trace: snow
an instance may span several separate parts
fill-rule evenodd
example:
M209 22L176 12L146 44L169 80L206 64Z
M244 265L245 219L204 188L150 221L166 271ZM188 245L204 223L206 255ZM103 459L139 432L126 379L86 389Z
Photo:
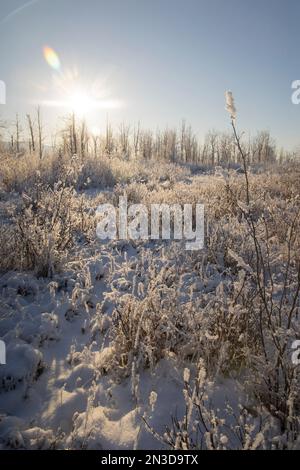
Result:
M24 385L28 385L38 378L43 368L42 353L28 344L16 343L13 342L8 345L7 350L6 364L1 366L0 373L0 391L3 392L13 390L19 386Z
M185 252L180 242L139 242L113 241L106 244L95 241L77 244L74 255L52 279L37 278L33 273L8 272L0 277L0 336L7 346L7 364L0 367L0 444L1 448L34 449L166 449L174 436L179 449L183 444L172 428L172 418L183 419L188 408L191 421L189 432L193 435L197 414L194 405L197 399L194 383L203 388L203 406L212 425L218 448L238 447L241 443L225 429L236 426L233 415L238 416L241 409L256 407L248 395L252 385L244 369L243 358L236 358L237 368L229 371L225 368L232 344L227 340L220 344L223 331L216 319L216 312L221 312L222 328L228 327L229 333L236 327L236 319L244 313L237 300L240 289L252 271L246 259L229 247L219 252L225 234L233 230L225 220L220 238L212 236L214 244L208 252L195 255ZM250 430L248 448L262 447L266 436L259 429L259 420L254 411L246 423ZM197 176L179 183L185 187L209 184L209 176ZM247 349L247 332L243 326L237 333L238 341ZM236 293L236 303L228 305L229 292ZM88 195L92 202L100 195L94 188ZM168 194L170 180L160 189ZM209 363L206 371L202 364L202 357ZM114 192L100 193L114 198ZM243 243L242 237L237 236L239 245ZM208 447L212 444L206 435Z
M134 270L140 269L141 261L136 249L132 247L129 257L121 252L118 245L113 242L99 258L87 256L81 270L72 268L63 274L66 283L60 279L48 283L43 279L38 280L32 275L21 276L17 273L7 273L0 281L5 302L9 307L0 318L0 331L7 344L7 365L0 368L1 379L0 412L3 416L0 437L1 444L8 448L45 448L58 447L126 449L160 445L144 426L142 417L146 411L150 413L150 422L170 422L170 396L176 394L178 408L182 400L182 383L174 365L162 361L155 373L146 370L144 379L140 378L139 405L132 396L131 377L121 383L115 382L113 366L115 351L109 340L109 333L112 323L112 313L116 305L126 301L133 288ZM153 251L149 249L143 253L145 266L149 263L148 255ZM170 373L170 367L174 368L175 382ZM112 262L116 270L110 275ZM156 408L158 418L153 419ZM68 286L58 290L58 285Z

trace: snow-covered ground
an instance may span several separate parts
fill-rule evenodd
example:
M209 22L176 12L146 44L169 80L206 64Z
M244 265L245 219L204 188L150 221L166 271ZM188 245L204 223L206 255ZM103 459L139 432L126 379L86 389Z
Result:
M137 392L132 393L132 377L126 377L121 381L116 381L112 371L108 369L114 351L110 344L109 334L113 311L122 298L135 291L139 295L135 276L143 272L145 289L149 279L149 259L154 266L164 265L160 246L135 247L129 243L111 242L109 246L94 249L99 252L91 256L83 250L81 263L71 265L67 271L53 280L37 280L33 275L11 272L1 277L0 286L2 295L1 308L0 334L7 345L7 364L0 367L0 407L1 411L0 436L3 447L49 448L54 447L121 449L163 447L147 429L142 418L146 418L151 426L161 432L170 421L171 414L183 411L184 403L182 398L184 362L180 367L172 356L163 359L154 370L144 370L139 378ZM190 287L196 289L194 275L183 275L178 285L183 298ZM150 400L151 392L155 392L158 398L152 411ZM172 250L169 246L163 250Z
M239 330L239 321L231 318L241 318L246 300L238 300L247 278L249 266L230 249L224 253L223 244L229 233L247 258L248 243L239 232L239 220L234 227L223 218L220 235L213 231L208 249L196 254L186 251L182 242L143 241L78 242L62 269L51 278L39 278L32 272L9 271L0 277L0 335L7 347L7 364L0 367L0 448L53 449L57 448L100 449L191 448L200 444L191 439L203 425L197 418L198 410L205 410L202 446L208 448L254 448L279 443L277 422L263 429L261 419L269 413L263 406L259 417L243 354L248 346L252 325L248 325L249 331ZM184 175L175 188L169 180L158 182L167 202L177 190L183 198L188 195L194 201L193 188L209 186L212 198L225 175L217 175L212 186L210 175ZM237 341L241 343L241 357L233 358L228 339L222 343L222 333L215 321L214 310L219 312L229 332L236 328ZM154 203L158 183L131 182L126 188L132 200L147 198L147 191L152 191ZM95 189L84 192L91 207L94 211L100 199L115 198L125 187L103 192ZM2 217L5 222L11 203L18 205L18 197L2 199ZM240 360L243 366L225 366L229 357L233 364ZM229 304L229 295L235 297L235 303ZM186 416L186 427L181 421ZM218 218L218 205L214 202ZM207 420L211 425L206 429Z

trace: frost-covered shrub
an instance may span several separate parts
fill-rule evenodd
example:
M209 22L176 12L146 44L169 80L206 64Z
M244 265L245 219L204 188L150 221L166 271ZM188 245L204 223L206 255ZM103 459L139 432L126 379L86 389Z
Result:
M0 416L0 449L47 450L59 448L59 437L54 434L52 430L45 430L38 427L26 428L25 422L22 420L12 416Z
M136 370L145 367L149 367L153 368L157 362L171 351L178 351L178 349L184 342L185 333L184 328L185 321L187 316L186 311L174 302L174 296L172 299L172 292L168 293L171 297L167 300L162 297L163 292L158 290L153 290L150 295L141 300L136 299L130 296L126 296L123 302L115 311L113 318L112 338L115 351L115 355L114 359L119 370L126 374L130 374L133 365Z
M34 270L38 277L53 276L54 272L60 268L66 256L77 240L95 236L94 231L95 221L87 200L82 197L77 197L74 189L66 186L62 183L56 183L53 190L44 190L37 187L31 196L23 194L23 206L14 216L8 225L2 228L0 233L1 239L1 249L3 255L1 259L1 268L3 272L9 269ZM11 246L12 250L7 249Z
M33 188L39 185L45 188L53 188L58 181L63 181L67 187L75 187L77 190L86 189L90 187L107 187L111 186L116 182L110 166L108 160L104 158L96 158L91 155L87 155L84 159L76 155L71 156L67 155L63 155L53 152L41 160L34 154L28 154L18 157L17 162L13 156L7 157L1 169L2 183L6 191L22 193L24 191L30 193Z
M45 342L59 340L60 336L58 316L53 313L48 313L46 312L36 316L33 318L26 318L18 323L19 337L23 340L29 343L41 347Z
M222 384L229 394L226 398L221 391L221 400L219 395L220 385L208 380L203 361L200 360L197 366L195 380L190 379L190 370L185 369L183 376L184 381L183 392L185 407L185 412L182 416L172 415L171 425L167 425L164 434L159 434L149 424L144 417L146 424L150 431L159 441L176 450L251 450L290 449L299 449L299 436L282 433L278 419L272 417L263 406L250 403L246 397L237 396L233 386L227 388Z
M23 268L34 269L38 276L51 276L59 265L66 250L72 246L77 225L77 221L72 210L72 199L74 195L73 190L68 188L58 186L54 191L42 194L38 200L30 202L24 209L23 213L17 218L16 225L17 226L16 235L17 247L19 247Z

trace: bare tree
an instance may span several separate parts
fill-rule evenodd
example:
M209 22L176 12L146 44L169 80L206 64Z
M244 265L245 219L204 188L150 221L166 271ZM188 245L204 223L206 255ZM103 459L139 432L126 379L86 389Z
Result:
M38 144L39 154L39 158L42 159L43 155L43 141L42 128L41 115L40 111L40 107L38 107L37 110L37 117L38 135Z
M130 132L130 127L129 125L125 125L125 123L122 123L119 130L119 135L121 151L123 155L125 158L129 158L130 150L129 140Z
M140 137L140 122L138 122L137 127L134 128L133 139L134 152L134 156L137 157L139 151Z
M18 114L16 114L16 119L15 123L16 135L15 141L16 147L16 153L18 154L20 151L20 134L21 132L19 118Z
M92 137L93 145L94 157L97 158L98 154L98 146L99 136L93 134Z
M29 144L30 150L30 154L32 149L33 152L35 152L35 144L34 129L32 120L30 115L28 113L26 116L27 119L30 136Z
M215 166L217 152L218 150L218 133L214 130L210 130L206 137L206 142L208 150L208 155L209 161L207 162L213 166ZM219 161L219 156L218 159Z
M107 118L106 127L105 146L105 151L108 156L111 156L113 152L114 148L114 139L112 127Z
M82 158L84 158L88 149L88 135L87 131L86 122L83 120L81 124L80 131L80 153Z
M255 162L260 164L265 163L273 163L276 159L276 148L274 140L271 137L269 131L260 131L257 135L253 141L252 146L252 160Z

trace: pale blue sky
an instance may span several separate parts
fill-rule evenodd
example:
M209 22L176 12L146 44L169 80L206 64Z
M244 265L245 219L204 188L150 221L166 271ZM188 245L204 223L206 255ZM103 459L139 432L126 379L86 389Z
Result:
M300 0L57 0L30 1L24 9L25 0L0 0L0 78L7 83L7 106L0 106L0 116L11 119L17 111L22 115L31 111L38 102L46 103L64 98L59 80L71 70L77 69L76 80L89 91L96 80L106 99L123 101L123 107L115 109L95 109L86 116L92 126L103 127L107 111L112 122L126 121L132 123L140 120L144 127L178 126L182 118L190 122L200 137L211 128L223 130L229 127L224 105L224 93L226 89L232 90L236 100L239 128L253 134L259 129L269 129L279 144L291 149L300 143L300 107L291 103L291 82L300 78L300 26ZM42 50L45 45L51 46L59 54L62 69L60 73L53 71L44 60ZM56 118L64 113L63 108L42 106L49 132L53 130Z

